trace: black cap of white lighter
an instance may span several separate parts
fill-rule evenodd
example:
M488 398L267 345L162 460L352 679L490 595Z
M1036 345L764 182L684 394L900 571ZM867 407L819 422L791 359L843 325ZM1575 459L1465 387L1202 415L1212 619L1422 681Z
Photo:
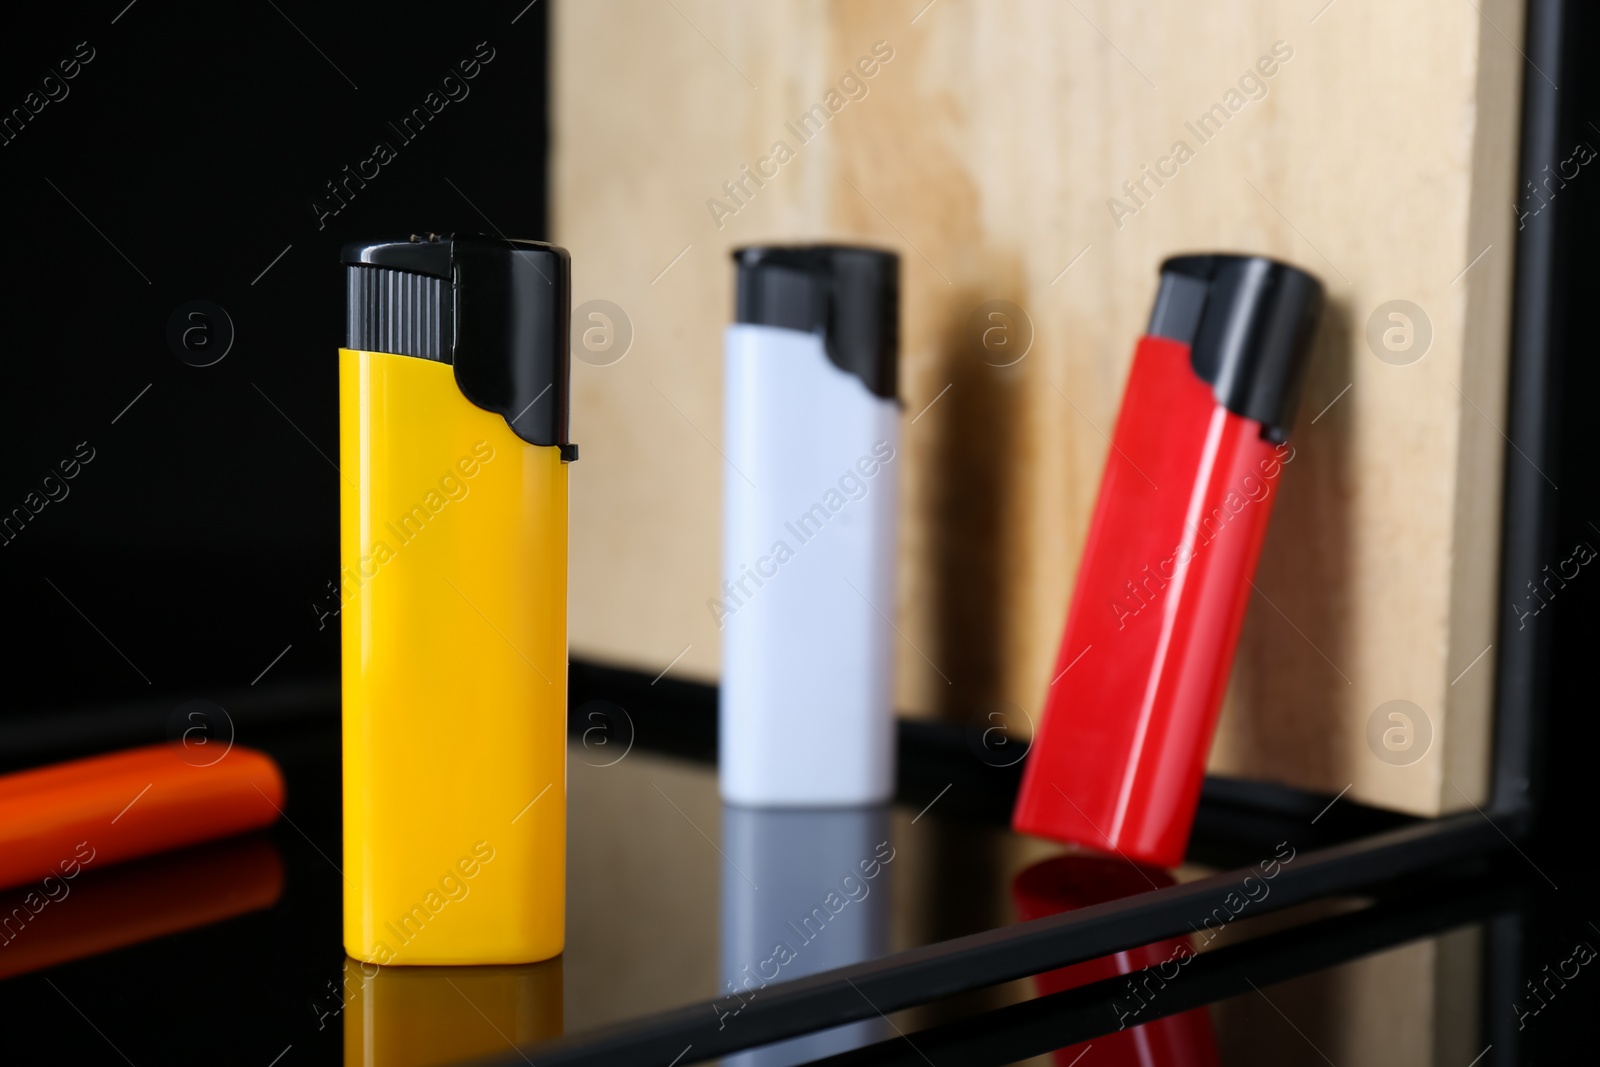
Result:
M859 378L876 397L897 399L899 339L899 258L895 253L864 247L832 245L756 246L736 250L736 321L741 324L763 325L821 334L828 358L841 369Z

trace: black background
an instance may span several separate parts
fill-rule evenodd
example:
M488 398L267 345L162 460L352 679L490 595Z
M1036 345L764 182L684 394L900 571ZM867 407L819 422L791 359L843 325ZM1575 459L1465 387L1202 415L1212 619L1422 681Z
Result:
M337 349L342 341L344 288L337 253L343 242L409 232L466 230L545 238L546 4L437 5L261 3L227 5L115 1L51 6L0 33L0 110L20 107L42 78L86 41L95 57L0 153L6 220L4 389L0 389L0 514L22 506L47 473L86 440L95 458L0 551L0 592L8 619L3 714L140 697L211 696L246 687L287 647L262 684L338 674L336 618L320 628L318 610L337 574ZM223 307L236 333L228 356L209 368L186 365L167 346L167 322L179 305L198 298ZM483 42L495 56L409 144L391 129ZM324 185L369 156L382 139L397 156L320 227L312 202L328 200Z

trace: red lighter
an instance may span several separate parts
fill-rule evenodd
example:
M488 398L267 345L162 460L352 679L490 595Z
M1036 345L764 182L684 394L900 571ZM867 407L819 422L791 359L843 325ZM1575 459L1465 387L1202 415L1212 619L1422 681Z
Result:
M1138 343L1104 472L1053 677L1024 773L1012 825L1021 831L1096 848L1167 868L1181 863L1196 808L1207 755L1279 478L1294 454L1286 442L1322 297L1321 283L1304 271L1257 255L1187 255L1165 260L1148 332Z

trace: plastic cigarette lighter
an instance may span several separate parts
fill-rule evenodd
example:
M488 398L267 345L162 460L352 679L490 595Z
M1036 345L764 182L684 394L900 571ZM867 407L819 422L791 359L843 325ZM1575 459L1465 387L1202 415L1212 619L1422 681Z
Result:
M543 243L433 235L345 247L348 299L347 346L340 352L341 584L343 698L345 947L353 958L380 964L528 963L557 955L563 948L565 843L566 615L568 464L577 454L568 441L570 270L566 251Z
M100 868L273 824L286 801L283 776L270 755L240 746L231 746L223 757L203 763L190 762L194 750L175 744L157 744L93 756L0 776L0 887L26 885L50 877L74 877L82 867ZM0 942L8 941L9 930L0 922Z
M1135 351L1079 570L1060 650L1013 816L1015 829L1168 867L1181 863L1195 812L1206 760L1279 479L1292 454L1286 442L1322 298L1321 283L1301 270L1259 256L1188 255L1166 260L1149 328Z
M752 806L834 806L882 802L893 793L892 632L885 620L894 614L895 519L898 477L898 256L883 251L837 246L747 248L737 251L737 321L725 335L724 433L729 469L725 477L723 587L711 610L724 630L720 727L720 787L724 800Z

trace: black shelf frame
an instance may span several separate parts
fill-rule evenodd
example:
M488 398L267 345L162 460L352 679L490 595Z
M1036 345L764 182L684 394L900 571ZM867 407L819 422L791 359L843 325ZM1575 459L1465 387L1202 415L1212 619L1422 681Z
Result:
M1523 940L1513 889L1481 889L1493 854L1520 847L1537 825L1550 702L1551 626L1544 618L1520 629L1508 611L1497 626L1492 794L1488 808L1424 820L1343 802L1313 822L1333 798L1247 782L1207 780L1190 859L1242 865L1204 879L1118 901L955 939L768 987L724 1027L704 1002L521 1050L541 1065L684 1065L955 996L1190 932L1254 871L1243 864L1270 856L1273 841L1311 842L1282 868L1256 915L1347 893L1377 894L1380 902L1360 912L1204 954L1184 988L1161 1011L1183 1010L1237 993L1245 968L1276 981L1474 920L1490 920L1484 969L1491 976L1517 973ZM1564 314L1578 245L1564 230L1568 205L1556 199L1517 232L1505 457L1499 590L1502 604L1520 600L1524 582L1555 556L1556 490L1542 472L1556 469ZM827 1064L926 1062L917 1048L939 1050L939 1062L1006 1062L1116 1029L1112 983L1101 982L912 1035L829 1059ZM1578 130L1578 114L1555 88L1573 74L1576 7L1568 0L1529 0L1526 13L1518 184L1534 181ZM715 691L685 683L650 684L630 672L573 664L571 707L606 699L630 708L644 746L703 760L715 756ZM931 723L901 723L901 801L921 805L943 783L967 776L970 809L946 815L1005 819L1016 784L973 760L959 731ZM1483 1066L1517 1063L1516 1033L1489 1020L1495 1046ZM1464 867L1477 873L1463 882L1441 874ZM1432 895L1405 889L1426 882ZM495 1062L525 1063L522 1054ZM1400 885L1398 901L1383 898Z
M1527 897L1521 886L1495 878L1423 877L1404 882L1368 908L1311 922L1195 956L1184 968L1181 977L1161 986L1140 1009L1137 1024L1185 1012L1314 972L1332 968L1413 940L1439 935L1471 923L1514 921ZM930 1061L946 1067L1008 1064L1096 1038L1108 1032L1118 1004L1131 1002L1126 985L1137 973L1034 998L917 1032L913 1043L897 1037L813 1062L816 1067L853 1067L870 1064L921 1067Z

